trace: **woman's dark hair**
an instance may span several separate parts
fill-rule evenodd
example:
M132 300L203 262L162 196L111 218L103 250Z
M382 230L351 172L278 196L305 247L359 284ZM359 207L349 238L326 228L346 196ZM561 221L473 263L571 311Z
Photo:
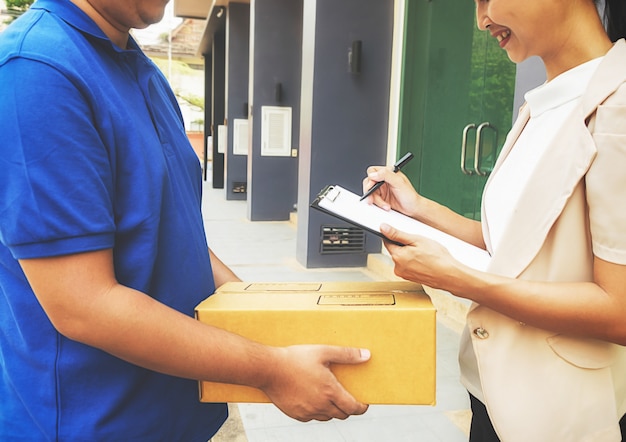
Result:
M604 22L609 38L614 42L621 38L626 38L626 0L604 0Z

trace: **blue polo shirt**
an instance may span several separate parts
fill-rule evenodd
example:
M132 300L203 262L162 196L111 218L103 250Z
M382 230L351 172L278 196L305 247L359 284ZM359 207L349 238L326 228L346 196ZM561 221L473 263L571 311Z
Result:
M116 279L191 317L195 305L215 290L201 213L201 166L186 137L178 105L164 77L131 40L129 50L119 50L85 14L68 0L38 0L29 11L0 34L0 440L207 441L228 417L225 404L200 404L196 382L159 374L125 362L99 350L65 338L54 329L38 303L16 260L54 256L113 248Z

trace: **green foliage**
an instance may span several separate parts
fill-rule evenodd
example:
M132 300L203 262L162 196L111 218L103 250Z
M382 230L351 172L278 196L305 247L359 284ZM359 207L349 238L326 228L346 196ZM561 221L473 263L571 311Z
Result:
M28 10L34 1L35 0L5 0L8 15L10 17L7 23L11 22Z
M171 64L172 73L176 75L192 75L197 74L197 71L194 71L188 64L181 61L175 60L168 61L168 60L163 58L157 57L151 57L152 61L156 64L163 73L167 74Z
M188 103L193 106L198 108L202 110L204 110L205 106L204 99L205 98L194 95L183 94L183 93L177 91L175 95Z
M163 43L168 43L169 41L170 36L170 32L164 32L160 34L159 35L159 41L161 41Z
M25 10L27 10L34 1L35 0L5 0L5 1L7 8L17 8Z
M186 63L178 60L169 60L157 57L153 57L152 60L163 73L167 77L170 71L173 77L179 77L203 75L202 71L199 71L192 68ZM187 92L182 91L173 86L175 94L178 98L201 110L205 108L204 98ZM170 82L174 79L167 78Z

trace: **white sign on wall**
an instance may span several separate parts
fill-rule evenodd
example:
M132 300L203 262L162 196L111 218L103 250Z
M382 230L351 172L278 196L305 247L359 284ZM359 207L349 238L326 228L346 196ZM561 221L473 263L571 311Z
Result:
M218 153L224 154L226 153L227 139L227 127L224 125L219 125L218 128L218 150L217 148Z
M248 155L249 127L247 119L233 119L233 155Z
M261 116L262 118L261 139L262 137L261 152L261 156L291 156L292 120L292 107L285 107L262 106Z

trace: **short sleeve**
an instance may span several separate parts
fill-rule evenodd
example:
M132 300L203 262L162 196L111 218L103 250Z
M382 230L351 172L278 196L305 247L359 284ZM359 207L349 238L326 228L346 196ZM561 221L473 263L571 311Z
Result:
M597 155L586 177L587 197L589 208L590 225L594 254L601 259L618 264L626 265L626 85L623 85L613 96L597 109L593 137L597 147Z
M10 249L15 258L33 258L75 253L113 247L114 220L112 208L112 181L111 153L105 148L93 117L93 106L98 105L89 101L88 85L42 62L17 58L0 65L0 84L12 86L0 88L0 194L0 241Z

